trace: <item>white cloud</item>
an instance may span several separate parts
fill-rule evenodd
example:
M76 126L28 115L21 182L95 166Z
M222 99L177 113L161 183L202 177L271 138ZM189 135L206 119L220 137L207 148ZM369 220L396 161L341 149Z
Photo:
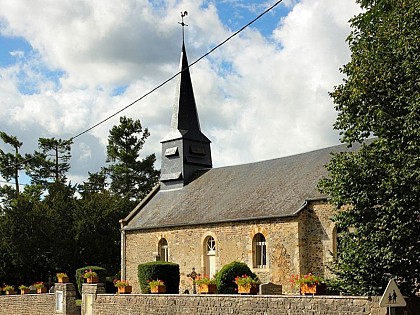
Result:
M28 153L34 150L39 137L69 138L90 127L142 96L178 71L181 37L179 12L187 10L186 44L189 61L192 62L231 34L218 15L215 4L205 1L206 5L193 0L169 1L158 5L139 0L116 1L88 0L50 2L45 0L30 2L17 0L0 3L0 34L24 37L37 52L29 56L15 52L17 64L0 69L0 122L3 130L19 137ZM254 28L249 28L191 68L192 77L202 130L212 140L213 162L216 167L278 157L339 143L337 133L331 129L336 116L328 92L342 80L338 68L350 59L345 39L349 32L348 19L359 11L353 0L303 0L287 2L291 12L279 22L271 37L264 37ZM140 120L152 132L143 150L145 154L155 153L160 156L160 140L168 133L176 82L171 82L120 114ZM117 116L74 140L71 176L73 181L87 175L87 171L96 172L105 162L105 149L109 129L119 121ZM33 84L33 92L25 95L18 92L23 75L27 84ZM46 69L63 73L52 78L42 71ZM119 95L112 95L115 88L125 86L125 91Z

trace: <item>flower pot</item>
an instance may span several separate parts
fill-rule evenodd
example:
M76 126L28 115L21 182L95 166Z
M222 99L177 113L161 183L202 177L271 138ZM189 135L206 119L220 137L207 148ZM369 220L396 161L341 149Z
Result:
M16 294L15 290L8 290L4 292L7 294L5 295L11 295Z
M151 289L151 293L165 293L166 291L166 286L164 285L158 285L152 288Z
M215 294L217 291L217 285L215 284L202 284L198 285L198 293L201 294Z
M46 287L43 287L35 289L38 291L35 291L39 294L48 292L47 291L47 288Z
M69 278L68 276L64 276L62 277L58 277L58 283L68 283L70 279Z
M258 293L259 285L260 284L253 284L249 285L243 286L238 285L238 293L241 294L249 294L254 295Z
M29 294L30 293L30 289L29 288L27 289L20 289L20 291L21 295L25 294Z
M94 276L86 278L87 283L90 284L98 283L99 281L99 277L97 276Z
M321 283L317 284L301 284L300 287L300 294L305 295L321 295L325 294L326 288L326 287L325 283Z
M122 286L118 287L118 293L121 294L128 294L132 292L132 286L128 285L130 286Z

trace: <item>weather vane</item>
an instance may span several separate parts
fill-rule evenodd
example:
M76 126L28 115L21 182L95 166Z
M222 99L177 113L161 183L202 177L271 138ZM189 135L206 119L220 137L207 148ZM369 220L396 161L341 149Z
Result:
M181 17L182 21L181 22L177 22L182 25L182 38L184 42L184 26L188 26L188 25L184 23L184 17L188 15L188 12L186 11L182 12L181 13Z

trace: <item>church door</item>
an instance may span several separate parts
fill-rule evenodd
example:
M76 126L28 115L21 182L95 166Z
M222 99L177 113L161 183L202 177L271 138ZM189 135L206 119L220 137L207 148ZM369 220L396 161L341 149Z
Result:
M214 238L210 236L210 237L207 238L205 248L206 248L205 257L205 273L209 275L210 279L211 278L215 275L216 269L215 259L216 249L216 244Z

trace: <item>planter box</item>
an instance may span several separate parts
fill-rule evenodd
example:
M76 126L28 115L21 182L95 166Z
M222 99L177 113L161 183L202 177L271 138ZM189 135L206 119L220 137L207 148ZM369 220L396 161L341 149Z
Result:
M9 291L5 291L6 295L12 295L16 294L15 290L7 290Z
M326 291L326 284L324 283L320 283L322 284L315 284L311 285L305 284L301 284L300 289L300 294L305 295L324 295Z
M99 282L99 277L97 276L92 277L86 278L87 283L90 284L94 284Z
M166 291L166 286L164 285L158 285L158 286L151 288L151 293L165 293Z
M58 283L68 283L70 281L69 277L59 277L58 279Z
M250 286L245 287L243 286L238 286L238 293L241 294L249 294L254 295L258 293L259 285L260 284L253 284Z
M128 294L132 292L132 286L120 286L122 287L118 287L118 293L121 294Z
M30 293L30 289L29 288L27 289L20 289L20 291L21 295L25 294L29 294Z
M202 285L198 285L198 293L201 294L215 294L217 291L217 285L215 284L200 284Z
M38 288L36 289L38 294L45 293L47 292L47 288L45 287L41 287L43 288Z

